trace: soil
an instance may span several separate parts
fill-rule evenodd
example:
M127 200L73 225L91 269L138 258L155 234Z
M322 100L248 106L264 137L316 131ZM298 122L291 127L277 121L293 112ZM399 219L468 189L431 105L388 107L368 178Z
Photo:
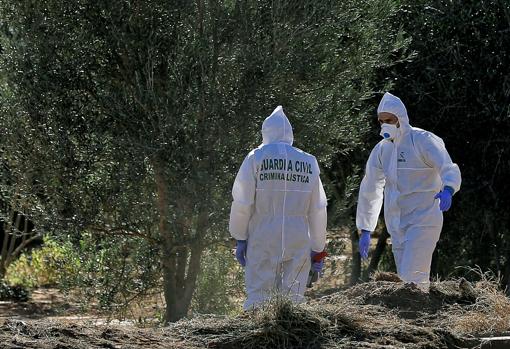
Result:
M81 310L77 303L69 302L68 298L62 294L57 289L47 288L43 288L32 291L30 299L24 302L20 301L0 301L0 319L39 319L56 316L63 314L67 316L79 315Z
M117 349L140 348L176 348L189 349L197 347L186 344L184 340L172 336L161 329L145 329L132 326L104 325L94 325L83 323L74 323L66 321L54 321L32 320L25 321L17 320L5 320L0 325L0 342L5 349L22 349L26 348L55 349L72 349L105 348Z

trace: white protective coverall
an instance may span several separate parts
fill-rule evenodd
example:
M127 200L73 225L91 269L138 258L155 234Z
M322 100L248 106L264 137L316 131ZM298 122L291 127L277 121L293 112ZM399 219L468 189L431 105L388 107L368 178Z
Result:
M416 283L423 291L428 291L430 283L429 278L432 255L441 232L443 221L443 215L439 208L439 201L433 197L446 186L452 187L456 193L460 189L461 177L459 168L452 161L441 138L430 132L410 126L406 108L400 99L387 92L381 100L377 112L388 112L397 116L400 126L394 141L382 140L373 148L366 165L365 175L360 187L356 218L357 228L374 232L384 198L384 214L386 225L392 241L392 247L398 274L403 281Z
M233 202L231 208L229 231L235 240L248 240L245 275L247 299L243 308L248 309L261 304L275 294L287 295L295 302L302 302L311 263L310 251L322 252L326 241L327 201L319 175L319 168L315 157L291 146L293 142L292 128L280 105L264 120L262 128L263 143L247 155L243 162L233 185Z

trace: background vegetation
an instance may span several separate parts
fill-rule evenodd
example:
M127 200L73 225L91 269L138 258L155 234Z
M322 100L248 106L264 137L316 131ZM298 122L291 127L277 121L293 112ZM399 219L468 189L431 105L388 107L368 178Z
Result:
M261 141L260 124L278 103L283 105L294 127L297 146L318 156L328 197L331 252L339 254L348 246L339 237L351 237L355 257L356 236L353 224L357 190L368 153L378 139L374 110L383 91L391 90L406 102L412 124L434 132L443 138L454 161L462 168L463 186L447 216L433 270L442 277L461 272L456 266L476 266L502 274L504 286L510 279L508 192L510 115L510 89L509 60L510 4L505 0L460 1L432 0L406 1L379 0L315 1L161 1L22 0L0 2L0 145L1 157L0 194L3 234L0 275L10 282L34 286L49 284L80 290L85 299L96 301L103 309L119 309L163 290L166 307L161 315L166 321L175 321L192 311L225 313L234 312L242 295L242 272L233 259L227 228L231 183L244 156ZM36 235L45 235L45 247L15 259L21 252L13 242ZM36 227L29 231L13 219L13 212L22 212ZM360 280L360 260L353 258L352 283ZM386 261L381 267L392 268Z

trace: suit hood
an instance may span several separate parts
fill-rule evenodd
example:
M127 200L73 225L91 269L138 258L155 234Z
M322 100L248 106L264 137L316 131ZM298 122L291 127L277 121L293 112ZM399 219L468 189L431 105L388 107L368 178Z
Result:
M282 106L277 106L271 114L263 121L262 127L263 145L274 143L278 143L282 142L291 145L293 144L293 132L292 127L290 123L283 110Z
M388 92L386 92L382 98L377 109L377 113L385 112L393 114L398 118L401 129L402 127L402 132L405 133L411 130L411 128L406 108L401 99L394 95Z

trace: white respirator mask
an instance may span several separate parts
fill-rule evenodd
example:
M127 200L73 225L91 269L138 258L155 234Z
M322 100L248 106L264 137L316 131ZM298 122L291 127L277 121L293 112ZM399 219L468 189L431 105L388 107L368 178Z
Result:
M398 133L398 129L396 124L391 124L385 123L381 125L381 130L380 134L384 139L388 140L392 140L396 137Z

